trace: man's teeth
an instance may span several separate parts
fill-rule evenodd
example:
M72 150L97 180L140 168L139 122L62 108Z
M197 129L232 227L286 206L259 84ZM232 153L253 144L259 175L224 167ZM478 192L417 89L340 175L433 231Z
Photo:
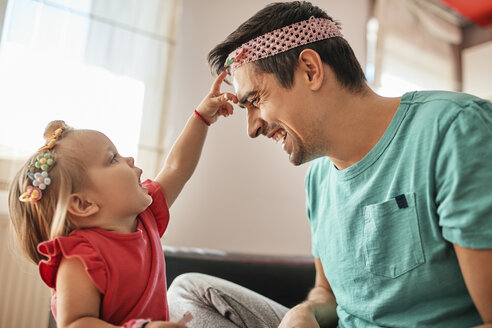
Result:
M288 134L284 131L280 131L282 132L277 132L274 137L274 138L277 144L279 142L284 142L287 135Z

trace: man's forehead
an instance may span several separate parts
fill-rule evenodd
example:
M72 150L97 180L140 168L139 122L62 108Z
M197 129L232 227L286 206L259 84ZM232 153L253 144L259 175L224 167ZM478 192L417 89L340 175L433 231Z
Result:
M251 64L246 64L235 71L232 82L237 96L240 99L250 92L260 90L262 83L263 79L262 76L265 75L257 71Z
M232 82L236 95L240 96L239 95L240 89L239 87L239 84L236 77L234 77Z

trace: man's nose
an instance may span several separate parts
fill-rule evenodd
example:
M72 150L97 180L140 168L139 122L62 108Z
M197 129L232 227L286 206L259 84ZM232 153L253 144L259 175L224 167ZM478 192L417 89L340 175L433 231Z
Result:
M267 125L267 122L262 119L258 114L258 110L248 110L248 134L251 138L255 138L264 133L265 130Z

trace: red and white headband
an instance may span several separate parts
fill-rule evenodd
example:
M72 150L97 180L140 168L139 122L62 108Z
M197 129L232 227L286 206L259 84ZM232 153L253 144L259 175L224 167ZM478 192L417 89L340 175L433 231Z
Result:
M344 37L333 21L326 18L316 18L312 16L307 20L301 21L278 29L262 35L245 43L229 54L224 66L229 69L229 73L233 75L235 70L247 63L252 62L278 54L303 45L334 37Z

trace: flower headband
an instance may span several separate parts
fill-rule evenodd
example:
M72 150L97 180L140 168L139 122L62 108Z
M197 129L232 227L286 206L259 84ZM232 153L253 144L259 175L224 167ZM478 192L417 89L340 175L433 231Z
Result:
M332 20L325 18L316 18L312 16L307 20L301 21L275 30L262 35L243 44L227 56L224 67L226 67L231 75L241 66L247 63L252 62L278 54L303 45L334 37L343 37L341 32Z
M49 152L54 147L56 142L61 136L66 126L65 125L55 130L52 135L47 140L45 146L41 147L38 151L45 151L44 153L37 156L35 161L29 165L29 169L27 174L28 178L32 180L32 185L28 185L24 193L18 198L22 202L26 202L35 203L42 198L42 191L46 189L47 186L51 184L51 180L48 173L48 169L54 165L54 160Z

